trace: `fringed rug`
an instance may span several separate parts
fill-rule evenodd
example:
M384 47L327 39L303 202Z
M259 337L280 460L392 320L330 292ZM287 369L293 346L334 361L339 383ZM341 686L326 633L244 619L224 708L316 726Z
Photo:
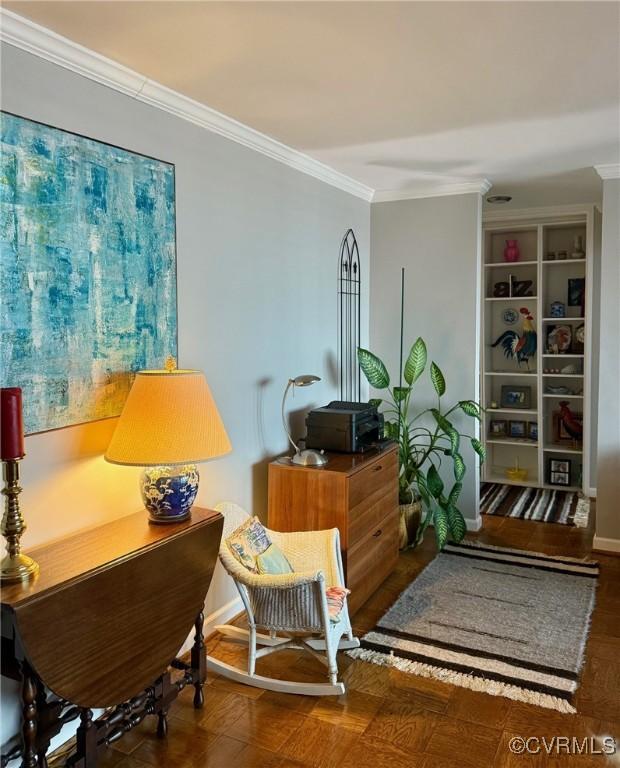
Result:
M502 516L583 527L587 527L590 509L590 499L581 497L578 493L552 489L531 488L492 483L484 483L481 488L480 509L482 514Z
M490 694L527 702L569 713L576 712L571 702L578 684L595 596L599 570L596 562L463 542L458 545L449 544L406 589L373 629L363 637L360 648L349 652L352 657Z

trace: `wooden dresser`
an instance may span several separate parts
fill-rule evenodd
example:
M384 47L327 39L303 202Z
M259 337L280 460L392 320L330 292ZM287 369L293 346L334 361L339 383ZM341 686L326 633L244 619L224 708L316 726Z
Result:
M351 590L348 609L354 614L394 569L398 556L398 456L396 444L390 444L383 451L364 454L328 454L329 462L324 468L309 468L296 466L285 460L273 461L269 467L269 528L280 531L317 530L339 527L347 587Z
M224 519L219 512L193 507L191 520L167 525L149 525L145 510L35 549L31 553L41 567L39 575L29 583L2 585L0 592L2 615L2 674L20 681L22 690L22 735L2 758L2 764L19 757L23 768L47 766L45 755L54 736L71 720L79 719L75 750L65 764L74 768L94 768L108 745L139 724L148 715L158 716L158 735L166 735L168 707L186 685L195 686L194 706L202 707L206 665L203 637L203 607L217 557ZM190 663L175 658L192 627L195 631ZM107 710L99 719L92 719L95 707Z

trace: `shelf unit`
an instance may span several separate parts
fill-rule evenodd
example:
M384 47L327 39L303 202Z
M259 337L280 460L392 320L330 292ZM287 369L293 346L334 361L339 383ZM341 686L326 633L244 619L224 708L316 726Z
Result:
M592 310L592 268L594 257L594 208L590 206L532 210L510 213L492 212L483 219L483 255L481 273L481 401L485 409L481 431L487 454L482 474L482 481L564 490L588 490L590 486L590 401ZM494 348L492 344L506 329L522 334L522 317L519 309L528 309L537 335L537 353L529 362L530 370L505 357L501 344ZM568 401L570 410L583 417L583 444L558 440L554 430L554 415L563 399ZM583 348L569 349L566 354L553 353L546 348L546 337L552 325L568 325L574 331L583 323L585 334ZM537 422L537 440L490 434L490 423L494 420ZM529 387L531 399L526 408L502 406L501 396L502 386ZM508 282L511 293L514 281L529 280L532 297L493 296L495 282ZM551 484L551 460L570 462L570 486ZM581 278L585 279L584 300L579 306L568 306L568 279ZM520 259L516 262L504 263L503 252L507 238L519 241ZM504 472L516 462L529 472L524 482L508 480ZM585 258L570 258L576 236L581 236ZM566 318L551 317L551 303L558 301L564 303ZM550 251L567 251L569 258L552 260L546 258ZM569 394L559 394L546 391L551 386L568 388ZM511 324L508 310L516 310L520 318ZM569 374L560 371L569 365L574 367ZM549 368L561 372L545 373Z

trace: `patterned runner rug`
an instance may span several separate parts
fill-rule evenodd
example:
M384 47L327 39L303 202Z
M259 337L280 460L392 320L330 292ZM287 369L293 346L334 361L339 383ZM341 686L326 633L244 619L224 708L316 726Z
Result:
M590 506L589 499L580 497L579 493L556 490L524 487L492 483L483 483L481 487L480 510L482 514L502 516L584 527L588 525Z
M596 562L464 542L458 545L449 544L406 589L373 629L362 638L361 648L348 652L351 656L413 674L437 679L474 690L531 703L565 712L576 712L570 701L578 687L599 570Z

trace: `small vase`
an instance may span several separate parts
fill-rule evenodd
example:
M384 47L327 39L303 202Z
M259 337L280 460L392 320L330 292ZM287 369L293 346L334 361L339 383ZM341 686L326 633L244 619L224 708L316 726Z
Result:
M511 240L506 240L506 246L504 250L504 260L507 262L515 262L519 260L520 254L517 239Z
M415 540L417 531L421 521L422 506L418 500L410 504L400 504L399 509L400 513L399 530L399 549L403 550L409 547Z

